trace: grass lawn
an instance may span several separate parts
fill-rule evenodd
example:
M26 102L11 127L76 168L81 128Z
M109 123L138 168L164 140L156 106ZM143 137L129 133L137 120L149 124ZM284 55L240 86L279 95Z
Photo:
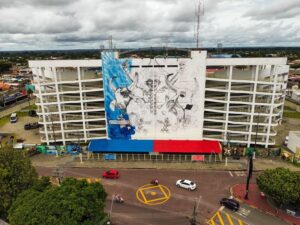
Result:
M283 117L287 118L291 118L300 119L300 112L298 112L294 111L296 112L283 112Z
M21 110L37 110L37 106L34 104L31 105L26 107Z
M10 116L5 116L7 117L0 118L0 127L4 126L4 125L10 121Z
M10 122L10 116L11 115L0 118L0 127L4 126L5 124ZM18 111L20 112L15 112L17 113L17 117L21 117L28 116L28 112Z

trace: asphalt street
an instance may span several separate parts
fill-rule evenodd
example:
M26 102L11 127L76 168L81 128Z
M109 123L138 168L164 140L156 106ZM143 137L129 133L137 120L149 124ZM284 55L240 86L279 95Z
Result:
M230 196L230 187L235 184L245 182L246 178L245 172L235 171L215 171L193 170L169 170L147 169L120 169L120 178L115 180L107 179L101 179L101 182L105 188L108 194L106 205L106 211L111 213L113 224L120 225L126 224L135 225L152 225L156 224L165 225L179 225L190 224L189 220L193 211L194 205L198 203L197 214L197 218L198 224L207 224L207 222L216 212L220 207L219 202L221 198ZM262 225L266 224L279 225L287 224L269 215L264 214L254 209L250 208L250 213L246 216L233 213L233 216L240 217L241 221L248 221L248 224L255 225ZM107 169L87 168L63 168L63 176L81 177L90 178L101 178L103 173ZM198 185L196 191L190 191L176 187L175 182L180 179L189 179L193 181ZM44 167L36 167L39 174L49 176L53 175L54 168ZM125 199L125 203L121 204L115 203L111 204L112 195L117 193L123 195ZM158 179L161 185L158 187L151 187L149 183L154 178ZM255 181L256 173L251 181ZM241 207L247 209L247 205ZM250 192L249 197L252 197ZM140 196L140 201L137 197Z
M274 225L287 225L289 224L277 218L267 214L265 214L244 204L241 204L240 206L240 210L237 212L232 212L231 210L224 208L223 210L234 217L239 219L250 225L269 225L267 224Z

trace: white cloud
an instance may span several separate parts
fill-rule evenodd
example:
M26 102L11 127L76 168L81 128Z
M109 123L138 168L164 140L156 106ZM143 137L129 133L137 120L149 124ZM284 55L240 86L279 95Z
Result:
M1 43L0 50L46 49L95 48L102 44L107 44L108 37L112 35L116 45L122 47L160 46L164 45L182 47L190 47L195 46L195 33L196 19L194 14L195 10L196 0L69 0L0 0L0 39ZM272 1L264 0L205 0L205 15L201 18L200 33L201 45L207 47L215 47L219 41L225 46L300 46L300 28L299 17L300 13L299 0L276 0Z

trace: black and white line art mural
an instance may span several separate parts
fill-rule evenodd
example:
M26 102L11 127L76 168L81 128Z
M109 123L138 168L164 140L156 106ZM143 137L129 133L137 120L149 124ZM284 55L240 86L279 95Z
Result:
M198 118L200 113L198 98L199 100L199 77L189 60L179 61L177 67L158 66L156 67L151 66L145 67L137 66L131 67L132 61L124 59L119 63L113 63L117 69L106 70L107 74L103 74L108 85L109 98L106 105L109 107L111 119L108 118L111 125L119 124L120 129L129 128L135 130L129 137L128 135L124 138L143 139L150 139L160 137L163 139L172 137L176 137L186 139L197 135L190 132L199 129L200 123ZM149 61L150 66L157 62ZM114 115L121 114L118 116Z

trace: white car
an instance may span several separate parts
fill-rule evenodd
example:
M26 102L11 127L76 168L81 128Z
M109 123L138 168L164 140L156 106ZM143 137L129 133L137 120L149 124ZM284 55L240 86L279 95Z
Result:
M187 180L179 180L176 182L176 186L179 187L189 190L194 190L196 189L196 185L193 181Z

